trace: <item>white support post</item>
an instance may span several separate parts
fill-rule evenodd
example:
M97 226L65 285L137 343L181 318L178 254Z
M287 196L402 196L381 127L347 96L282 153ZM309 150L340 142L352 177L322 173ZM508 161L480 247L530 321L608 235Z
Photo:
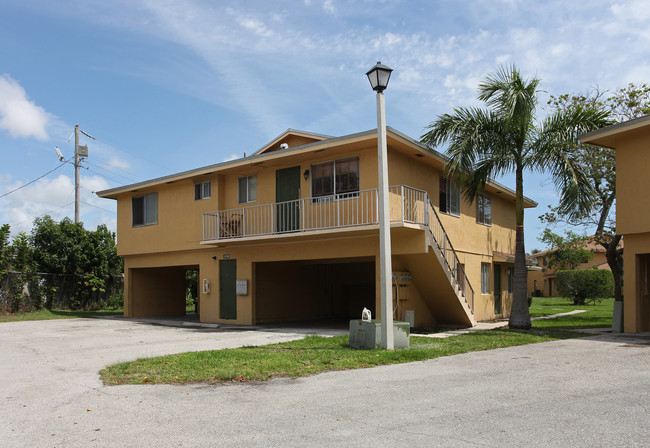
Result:
M382 347L386 350L394 350L393 323L391 243L390 226L390 213L388 197L388 169L386 128L384 94L378 90L377 95L377 115L378 155L378 181L379 211L380 255L381 333Z

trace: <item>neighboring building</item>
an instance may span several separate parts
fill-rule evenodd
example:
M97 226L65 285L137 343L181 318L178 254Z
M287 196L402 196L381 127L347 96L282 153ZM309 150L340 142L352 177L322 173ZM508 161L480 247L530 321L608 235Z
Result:
M264 322L327 318L359 318L364 306L380 319L378 216L377 211L377 130L338 137L288 130L251 156L97 193L100 197L117 199L118 254L124 256L125 279L124 308L126 316L157 316L185 314L185 271L198 269L200 321L251 325ZM406 310L412 311L418 328L440 325L474 325L477 321L509 316L511 301L511 278L513 259L501 255L515 252L515 192L494 182L487 184L485 193L470 205L462 199L459 186L443 176L444 157L389 127L387 131L395 319L404 320ZM536 203L526 198L525 207L534 207Z
M650 190L650 177L647 172L650 165L650 114L642 117L598 130L582 136L580 142L616 149L616 231L623 236L625 243L624 256L624 332L650 331L650 207L648 203L648 194Z
M533 260L538 269L529 269L528 276L528 296L556 297L560 295L557 289L555 278L557 270L563 270L555 265L552 269L548 265L552 255L556 248L554 248L529 255L527 258ZM606 252L602 245L596 243L591 239L584 244L584 249L593 253L593 258L586 260L574 268L579 270L590 269L602 269L611 270L606 259ZM622 248L623 241L619 244Z

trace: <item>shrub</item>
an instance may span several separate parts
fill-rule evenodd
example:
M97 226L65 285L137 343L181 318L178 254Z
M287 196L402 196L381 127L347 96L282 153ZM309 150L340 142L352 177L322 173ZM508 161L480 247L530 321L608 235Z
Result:
M595 303L601 300L612 296L614 287L612 271L606 270L593 269L591 270L572 270L558 271L556 274L556 286L559 293L573 300L574 305L583 305L591 302Z

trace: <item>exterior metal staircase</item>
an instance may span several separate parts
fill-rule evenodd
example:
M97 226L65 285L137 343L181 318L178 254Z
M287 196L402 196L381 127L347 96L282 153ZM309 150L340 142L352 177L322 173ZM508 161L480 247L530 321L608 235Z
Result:
M472 325L476 324L474 313L474 290L467 276L463 265L461 264L457 254L432 204L428 195L426 197L427 233L427 241L430 248L432 248L440 263L460 303L463 307L469 321Z

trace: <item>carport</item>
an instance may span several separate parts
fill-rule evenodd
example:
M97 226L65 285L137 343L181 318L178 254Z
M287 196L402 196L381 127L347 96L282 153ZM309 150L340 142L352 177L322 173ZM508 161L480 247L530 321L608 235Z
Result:
M375 316L375 287L376 283L375 262L373 257L327 260L308 260L254 263L255 303L255 322L259 323L302 320L314 320L323 319L347 321L351 318L359 318L364 307L369 308Z
M127 271L125 288L129 288L128 300L125 300L125 317L134 317L182 316L186 314L186 271L200 269L196 266L175 266L148 268L131 268Z

